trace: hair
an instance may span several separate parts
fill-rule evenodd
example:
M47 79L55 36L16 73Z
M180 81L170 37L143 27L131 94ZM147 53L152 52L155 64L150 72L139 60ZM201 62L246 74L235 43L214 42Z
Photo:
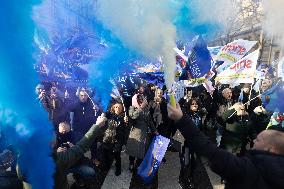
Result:
M67 121L63 121L58 124L60 125L69 125L67 126L71 127L70 123Z
M228 91L230 90L231 91L233 90L230 88L226 88L222 90L222 95Z
M137 94L137 104L139 99L143 99L144 98L142 94Z
M123 104L119 102L116 102L112 104L110 109L110 113L113 114L115 114L114 106L117 104L119 104L122 108L122 112L120 113L123 113Z
M191 98L185 105L185 111L189 113L193 113L192 112L190 109L190 107L193 101L197 101L196 102L198 105L198 111L199 111L201 106L199 100L196 98Z
M69 122L65 121L61 122L60 122L58 126L58 131L59 133L59 129L61 126L65 127L69 127L69 133L71 130L71 126Z
M155 97L157 97L159 91L162 91L163 93L163 90L159 88L158 87L155 91Z

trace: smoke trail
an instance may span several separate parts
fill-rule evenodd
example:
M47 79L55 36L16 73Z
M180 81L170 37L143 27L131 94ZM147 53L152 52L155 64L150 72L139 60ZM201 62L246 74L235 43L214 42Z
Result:
M18 162L22 172L35 189L51 189L53 185L54 164L51 155L51 149L50 142L52 139L53 133L51 125L48 120L47 115L35 100L34 88L39 81L33 68L33 57L32 59L33 48L32 44L34 31L34 27L33 22L30 17L32 6L37 1L11 0L2 2L0 14L0 23L2 27L0 38L1 43L0 46L0 78L1 82L0 89L0 124L5 133L9 143L14 145L19 154L19 158Z
M283 8L284 10L284 1L280 0L262 0L263 6L264 16L265 18L263 24L263 28L266 33L270 36L277 38L279 45L281 45L283 48L284 46L284 34L283 36L284 27L282 23L283 23L284 15Z
M145 0L123 0L119 1L103 0L99 0L98 3L97 17L102 22L104 26L112 31L114 35L120 39L125 47L149 57L156 58L160 55L163 59L165 74L165 78L167 86L170 87L174 81L175 55L172 49L175 45L176 37L176 29L172 22L178 10L171 8L172 1L168 0Z
M98 19L102 22L104 26L112 31L114 35L120 39L126 47L144 55L152 57L162 56L165 66L165 79L168 87L170 87L173 81L173 75L175 67L175 61L172 49L175 45L176 39L189 41L190 38L197 34L211 34L221 29L223 30L229 27L238 12L237 5L235 1L222 0L217 2L212 0L183 0L179 1L173 0L122 0L120 1L98 0Z

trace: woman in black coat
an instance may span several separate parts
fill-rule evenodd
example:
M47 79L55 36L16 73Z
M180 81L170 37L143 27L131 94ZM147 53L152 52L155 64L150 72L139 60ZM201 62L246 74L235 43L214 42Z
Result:
M110 166L113 159L114 157L115 161L115 166L116 168L115 175L118 176L121 174L121 154L122 146L123 146L125 142L128 119L125 115L123 111L123 106L122 104L117 102L112 105L109 112L108 112L106 116L108 120L107 123L107 128L104 133L102 145L99 147L98 152L99 158L99 162L103 162L103 165L108 166Z
M194 188L192 180L193 175L193 171L196 163L195 154L193 150L189 141L185 141L182 151L180 155L181 169L180 171L179 182L181 184L182 188ZM201 130L203 129L203 120L204 114L201 110L199 101L195 98L191 98L184 106L184 110L183 111L191 120L193 122L195 127Z

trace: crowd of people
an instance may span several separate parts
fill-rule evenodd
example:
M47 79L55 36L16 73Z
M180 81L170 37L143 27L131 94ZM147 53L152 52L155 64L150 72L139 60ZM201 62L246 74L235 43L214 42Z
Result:
M180 186L185 189L190 188L196 188L193 179L196 160L205 155L212 163L211 168L222 177L221 181L232 188L249 188L253 186L254 180L250 181L246 177L246 182L237 184L239 182L236 176L245 173L243 166L250 166L245 174L247 176L254 176L256 180L260 181L259 186L264 185L271 188L280 188L284 186L283 179L283 170L271 162L274 166L277 178L271 180L267 175L262 175L264 168L256 169L260 154L251 153L252 159L235 159L246 157L247 151L252 149L261 150L268 150L256 147L264 139L271 142L276 141L278 148L269 148L269 153L284 155L283 148L283 138L278 140L279 136L283 137L282 126L278 125L269 125L273 112L266 111L259 94L253 90L251 84L242 84L233 88L229 86L216 84L214 94L209 94L203 86L192 88L186 88L184 96L177 104L177 108L168 105L166 88L161 89L152 84L142 84L130 98L113 96L105 113L93 96L94 92L86 88L79 88L72 94L62 90L57 84L46 85L46 83L36 86L37 100L44 109L48 112L49 118L54 127L56 139L53 144L55 161L57 167L55 177L55 188L61 189L68 188L67 174L72 172L76 182L76 187L88 188L94 188L99 185L98 181L100 176L109 170L115 160L115 175L119 176L122 170L121 166L121 153L124 146L129 157L129 171L136 173L138 167L141 163L154 136L159 135L172 139L171 145L175 142L175 136L180 130L185 140L177 142L181 145L177 150L179 155L181 168L179 178ZM4 172L10 165L3 160L14 160L6 162L15 162L16 155L2 145L4 151L0 155L0 170ZM261 87L262 91L267 90L272 83L267 79L263 79ZM24 188L31 188L25 175L21 175L19 167L18 174L24 183ZM277 161L282 162L283 169L283 157L276 156ZM89 159L84 155L89 149L91 153ZM5 141L4 137L5 133L1 133L1 141ZM17 171L12 165L11 171ZM200 134L200 130L206 135ZM163 162L167 163L164 157Z

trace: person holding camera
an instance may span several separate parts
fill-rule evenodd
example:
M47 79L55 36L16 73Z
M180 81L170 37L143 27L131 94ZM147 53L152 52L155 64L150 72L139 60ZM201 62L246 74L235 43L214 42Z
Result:
M75 142L74 138L74 134L72 130L71 129L70 123L68 121L64 121L60 123L58 127L57 136L57 146L60 147L67 147L65 146L69 147L70 146L66 144L74 144Z
M88 151L91 145L95 140L97 136L101 134L101 129L105 124L106 118L100 115L97 119L96 124L94 124L79 142L65 150L60 151L56 151L56 139L53 141L52 146L54 149L54 153L51 155L53 155L56 166L56 171L54 176L55 182L55 184L54 188L57 189L68 189L69 187L67 180L67 175L69 172L70 168L71 168L77 164L82 157L84 157L84 153ZM25 178L25 173L22 173L20 167L18 167L18 173L19 177L23 180L23 183L24 189L31 189L32 187L29 183L29 178Z

